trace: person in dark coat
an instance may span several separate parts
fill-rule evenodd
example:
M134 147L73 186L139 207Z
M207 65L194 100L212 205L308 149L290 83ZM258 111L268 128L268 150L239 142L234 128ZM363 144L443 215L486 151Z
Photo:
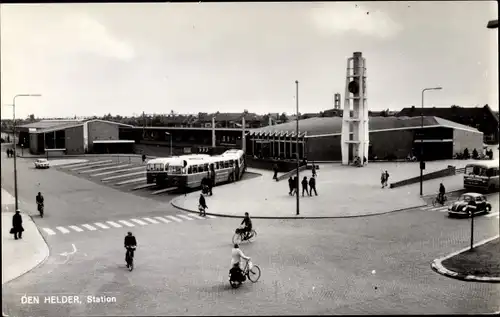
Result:
M292 195L296 195L295 194L299 195L298 192L299 185L299 181L297 176L296 175L293 179L293 190Z
M317 176L315 163L313 161L312 165L313 163L312 168L312 177L316 177Z
M13 231L14 237L17 241L18 237L20 239L22 239L22 233L24 230L24 228L22 226L22 218L19 210L16 210L16 212L13 216L13 221L12 219L13 227Z
M314 177L311 177L309 180L309 187L310 187L309 191L309 195L312 196L312 195L313 189L315 194L317 197L318 195L316 189L316 182Z
M289 190L289 195L292 195L293 191L294 183L293 183L294 181L292 177L290 176L289 180L288 181L289 188L290 192Z
M278 180L278 168L277 164L274 164L273 167L274 174L273 179Z
M200 211L199 215L202 216L206 216L206 212L205 210L209 207L207 207L205 199L203 195L204 194L200 194L199 203L199 211Z
M142 154L142 162L145 163L146 159L146 155L144 154Z
M305 175L301 183L302 185L302 195L304 198L304 190L309 196L310 194L309 195L308 185L308 181L306 176Z

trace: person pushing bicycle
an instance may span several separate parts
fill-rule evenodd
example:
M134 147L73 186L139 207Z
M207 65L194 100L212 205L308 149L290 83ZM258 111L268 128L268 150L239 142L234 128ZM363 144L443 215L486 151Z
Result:
M438 200L442 205L444 203L444 199L445 193L446 192L443 183L440 183L439 189Z
M129 251L130 253L131 258L133 258L135 249L137 246L137 242L135 236L132 235L132 232L128 232L128 235L125 237L124 242L124 246L127 250L125 259L127 263L127 268L129 264L127 260L127 255Z
M230 273L232 276L236 276L238 280L243 281L246 279L242 274L242 270L240 265L241 259L244 259L250 262L251 258L246 256L239 248L239 244L234 244L234 246L231 252L232 259L231 260L231 266Z
M245 225L243 229L242 230L243 233L245 233L245 239L247 239L249 235L252 230L252 222L249 216L249 213L247 212L245 212L245 216L243 220L240 225Z

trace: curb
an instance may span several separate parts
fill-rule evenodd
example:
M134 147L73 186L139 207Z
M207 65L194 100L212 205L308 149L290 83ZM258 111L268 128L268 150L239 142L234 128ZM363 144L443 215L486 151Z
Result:
M443 261L454 256L469 250L471 248L464 248L464 249L454 252L444 257L437 259L433 260L431 264L431 268L436 272L440 274L448 277L465 281L485 282L490 283L500 283L500 277L483 277L472 275L467 275L458 273L445 268L442 264ZM473 245L474 248L487 243L496 239L500 237L500 234L495 236L481 241Z
M40 231L40 228L38 227L33 219L32 215L25 213L24 214L29 217L35 226L39 235L41 236L44 242L47 249L47 253L43 259L36 264L34 266L23 273L6 281L2 282L2 287L18 279L37 268L44 264L46 262L50 255L50 248L46 240L46 239Z
M252 219L288 219L286 220L295 219L309 220L322 219L340 219L357 218L375 216L391 213L404 211L422 207L427 206L425 203L425 205L421 205L394 210L370 214L366 214L350 216L301 216L289 217L291 216L282 217L270 216L266 217L260 216L252 216ZM199 213L198 209L195 211L182 207L176 205L175 201L182 197L176 197L170 201L171 205L175 208L190 213ZM239 216L223 214L211 213L207 212L205 214L219 217L234 218L242 218L242 216Z

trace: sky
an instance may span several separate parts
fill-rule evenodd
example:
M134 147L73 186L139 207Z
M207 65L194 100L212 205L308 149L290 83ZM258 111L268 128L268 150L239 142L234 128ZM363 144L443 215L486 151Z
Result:
M333 93L340 92L344 103L347 59L355 52L361 52L366 59L367 77L367 104L370 111L397 110L413 105L420 106L422 88L441 86L444 90L425 92L425 107L447 107L453 104L465 107L489 105L498 110L498 30L486 29L488 20L497 19L497 1L443 2L376 2L211 3L19 4L2 4L0 10L1 118L12 118L12 99L17 94L42 94L42 97L22 97L16 99L16 117L25 118L31 113L37 117L100 116L107 114L127 116L140 114L144 111L149 114L217 112L295 113L295 80L299 81L299 113L311 113L333 108Z

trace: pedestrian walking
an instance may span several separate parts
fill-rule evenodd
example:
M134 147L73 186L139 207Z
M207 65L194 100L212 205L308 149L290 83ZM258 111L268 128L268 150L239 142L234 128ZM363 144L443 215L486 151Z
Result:
M15 235L14 236L15 240L20 239L22 239L22 233L24 230L23 226L22 225L22 218L19 210L16 210L16 212L13 216L12 222L12 226L11 233Z
M200 194L199 203L199 215L202 216L206 216L206 209L208 209L207 205L206 204L205 198L204 198L203 194Z
M273 167L274 174L273 179L276 179L274 180L278 181L278 168L277 164L274 164Z
M385 174L385 187L389 186L388 185L389 174L386 169Z
M315 194L317 197L318 195L316 189L316 181L314 177L311 177L309 180L309 195L312 196L312 195L313 189Z
M301 183L302 183L302 195L304 198L304 191L310 196L308 188L308 181L306 176L304 176L304 177Z
M317 176L315 163L313 161L312 166L312 177L316 177Z
M6 153L8 158L10 157L10 149L6 149Z
M385 172L382 171L381 178L381 187L384 188L385 186L385 176L386 178Z
M142 154L142 159L143 165L145 163L146 159L146 155L144 154Z
M292 195L296 195L295 194L299 195L298 192L299 184L299 180L297 176L296 175L293 179L293 189L294 189L292 193Z
M289 189L289 195L292 195L293 193L294 181L292 177L290 176L288 181Z

